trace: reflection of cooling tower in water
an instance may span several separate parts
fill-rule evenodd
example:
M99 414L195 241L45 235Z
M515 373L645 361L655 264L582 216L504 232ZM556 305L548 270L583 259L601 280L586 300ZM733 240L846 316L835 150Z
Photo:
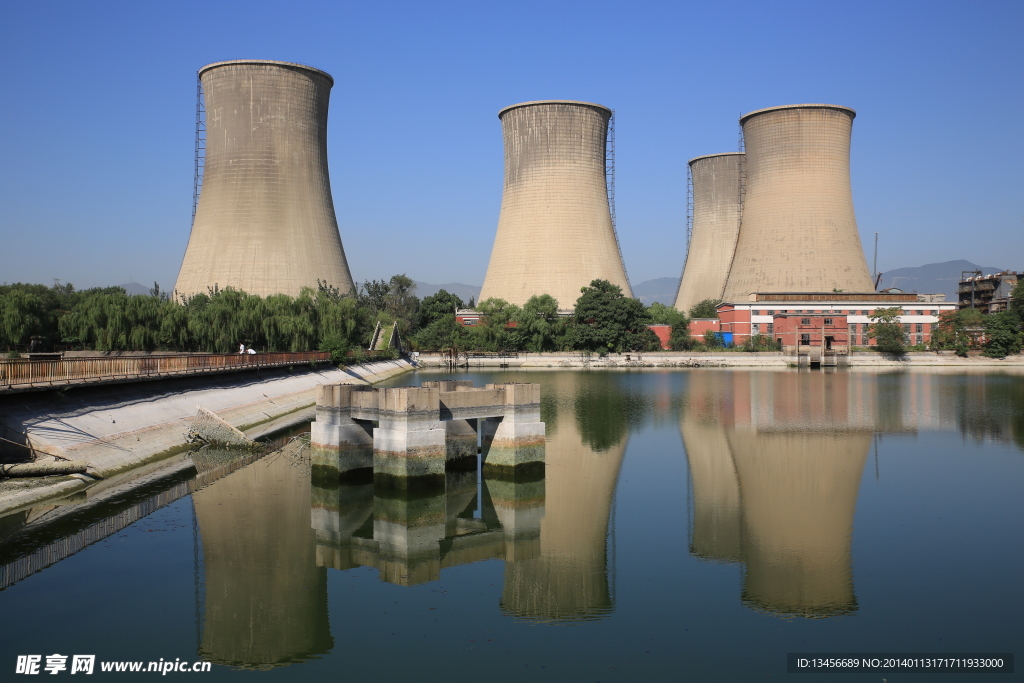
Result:
M689 467L693 493L693 517L690 553L706 560L740 561L740 496L736 474L723 427L720 423L710 423L699 420L692 413L686 413L680 424Z
M602 452L584 444L572 410L559 407L555 430L547 434L545 481L546 498L540 536L540 556L534 559L506 563L504 587L501 604L502 612L524 618L550 620L596 619L611 611L613 606L607 563L607 538L611 506L627 438L623 437ZM567 377L572 386L557 387L563 400L582 378Z
M251 668L267 668L301 661L332 649L327 613L326 570L316 565L314 536L310 524L310 475L292 466L286 457L272 456L243 468L193 495L202 540L205 569L205 611L200 657L214 662Z
M870 432L789 431L775 433L745 428L727 430L742 497L743 553L746 568L743 597L745 604L771 612L810 617L828 617L856 610L851 561L852 526L861 475L873 439Z

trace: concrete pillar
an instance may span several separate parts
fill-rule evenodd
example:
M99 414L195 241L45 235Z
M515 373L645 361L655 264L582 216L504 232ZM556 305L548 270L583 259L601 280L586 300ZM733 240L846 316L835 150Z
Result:
M503 388L505 396L505 409L503 418L489 418L485 420L482 428L483 446L482 451L484 476L508 477L514 468L522 476L529 469L543 469L545 454L545 425L540 419L540 384L510 384L487 384L488 389Z
M375 390L371 387L340 385L322 385L317 387L316 418L311 427L311 457L314 480L328 482L337 478L373 467L373 440L368 422L355 420L351 418L352 393Z
M446 460L445 427L439 420L439 392L437 388L402 387L378 389L379 426L373 430L373 463L375 482L387 486L406 488L414 483L411 479L417 479L416 485L431 485L443 486Z

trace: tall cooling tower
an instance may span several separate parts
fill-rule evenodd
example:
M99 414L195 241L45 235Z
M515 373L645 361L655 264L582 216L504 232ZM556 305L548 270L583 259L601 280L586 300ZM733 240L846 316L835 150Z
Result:
M723 299L730 301L745 301L751 292L829 292L838 289L848 292L872 292L873 288L859 236L852 201L849 166L850 141L855 111L845 107L820 103L766 108L741 116L746 152L747 177L741 228Z
M733 258L740 226L740 200L742 171L745 160L743 153L726 153L699 157L689 160L693 194L693 221L684 269L675 304L676 309L686 312L696 303L706 299L722 299Z
M605 279L622 288L625 295L632 297L611 217L606 183L606 142L611 110L598 104L570 101L540 101L513 105L498 112L503 128L505 160L505 182L497 233L479 300L497 297L521 306L533 295L550 294L563 309L573 308L582 288L595 279Z
M261 60L239 60L209 64L199 71L205 100L207 137L203 185L189 241L175 289L183 296L206 292L209 286L230 287L263 296L281 293L295 296L305 286L316 288L319 279L348 293L353 284L340 238L331 193L327 162L326 131L332 76L316 69L292 63Z

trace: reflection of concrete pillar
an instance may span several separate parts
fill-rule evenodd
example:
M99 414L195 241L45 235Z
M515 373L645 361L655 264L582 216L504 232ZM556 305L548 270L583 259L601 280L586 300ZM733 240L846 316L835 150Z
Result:
M356 421L351 418L351 393L373 388L344 385L319 385L316 391L316 419L311 425L311 458L315 476L327 480L334 476L371 468L373 464L373 443L369 423ZM331 472L336 469L337 475Z
M763 430L737 429L726 432L742 493L743 554L746 565L743 601L753 607L776 613L823 618L856 610L850 551L855 506L862 472L871 444L870 432L811 431L810 422L806 431L767 432Z
M733 562L740 561L740 494L734 466L723 426L719 423L701 421L691 413L686 413L680 425L690 471L693 493L693 521L690 551L695 556L710 560Z
M545 515L545 482L543 478L533 481L513 481L491 478L484 481L488 500L502 529L504 537L506 562L516 562L537 557L540 552L541 523Z
M373 537L378 544L378 566L382 580L399 585L413 585L440 579L440 543L446 536L446 497L444 489L440 488L430 493L387 492L394 495L376 495L374 499Z
M200 656L210 661L245 667L262 668L285 665L328 652L333 646L328 620L325 570L316 565L314 533L310 526L310 477L292 466L287 458L278 454L252 464L196 492L193 498L201 536L205 569L205 611Z
M373 483L355 484L336 482L331 485L325 482L321 485L313 484L311 494L311 525L315 531L316 543L316 562L318 566L343 570L359 566L353 558L352 536L367 523L373 513Z
M540 385L536 384L487 384L488 389L503 388L505 401L504 415L500 420L488 419L484 424L483 471L487 474L501 477L509 474L511 469L526 466L542 468L545 457L545 426L540 417Z
M437 388L402 387L378 389L379 425L373 432L374 447L373 464L375 479L388 481L399 486L405 485L404 480L410 477L430 477L437 480L437 485L443 485L446 459L445 426L438 420L439 406L439 392Z
M556 430L547 436L545 476L545 495L539 556L534 559L507 561L501 607L504 613L524 618L550 620L596 619L611 611L612 603L607 564L607 537L611 505L626 444L625 438L600 453L584 444L571 408L559 412ZM575 386L560 388L562 399L571 397Z

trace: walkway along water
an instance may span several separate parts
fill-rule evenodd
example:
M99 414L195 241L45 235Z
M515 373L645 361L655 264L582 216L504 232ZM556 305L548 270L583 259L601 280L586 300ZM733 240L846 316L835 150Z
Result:
M170 379L129 385L83 386L57 391L0 396L0 456L24 459L30 448L41 460L47 456L87 461L91 466L87 475L0 481L0 515L54 497L64 496L95 484L97 477L109 478L186 451L188 423L202 405L253 439L314 417L316 386L343 383L366 385L414 369L414 363L399 359L340 369L275 369L254 376L222 375Z

